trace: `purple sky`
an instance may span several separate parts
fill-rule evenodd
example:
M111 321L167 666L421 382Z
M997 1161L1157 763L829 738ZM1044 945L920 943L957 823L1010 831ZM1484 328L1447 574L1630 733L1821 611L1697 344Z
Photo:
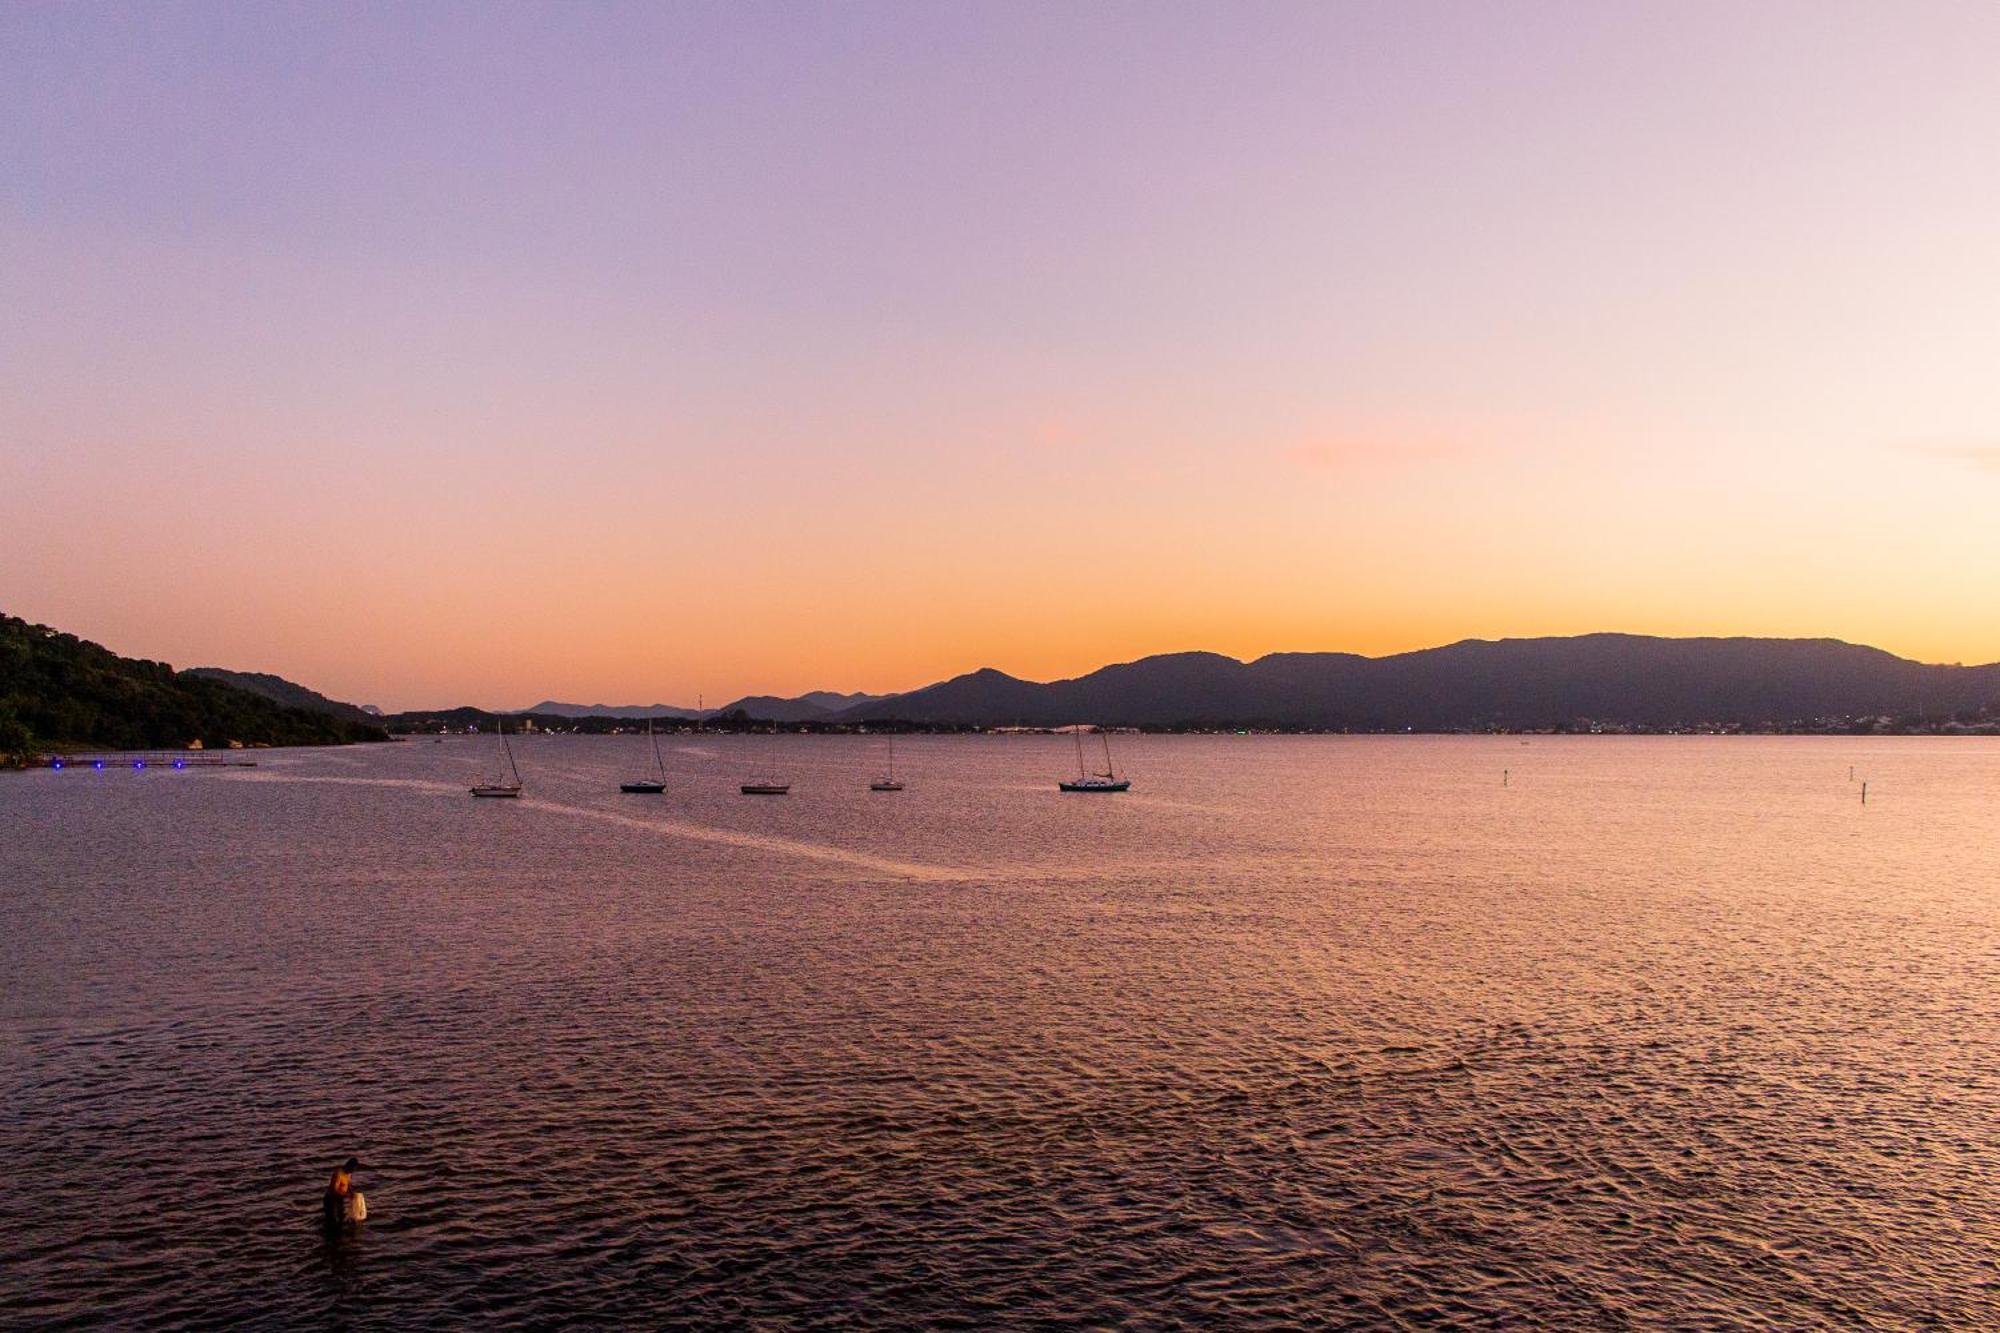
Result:
M718 696L755 689L898 688L984 663L1041 676L1153 650L1400 649L1462 636L1599 629L1835 634L1943 660L2000 657L1989 589L2000 570L2000 381L1991 368L2000 314L2000 8L1920 4L1231 5L27 5L0 9L0 553L0 606L138 654L273 670L380 703Z

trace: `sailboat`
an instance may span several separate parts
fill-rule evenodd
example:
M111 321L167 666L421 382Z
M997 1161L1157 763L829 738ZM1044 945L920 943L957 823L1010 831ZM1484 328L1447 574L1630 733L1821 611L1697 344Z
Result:
M505 769L494 782L474 785L470 789L470 794L475 797L492 798L518 798L522 792L522 782L505 735L504 720L496 720Z
M1113 766L1107 732L1099 727L1099 734L1104 753L1104 768L1102 772L1090 772L1086 768L1081 737L1082 729L1080 725L1073 730L1077 751L1078 775L1076 780L1059 780L1059 789L1063 792L1125 792L1131 785L1129 779L1118 777Z
M647 734L653 749L656 777L620 783L620 792L631 794L663 794L665 790L666 771L651 717L647 721Z
M771 778L763 780L754 780L740 784L740 793L747 796L783 796L789 794L790 784ZM771 732L774 737L778 734L778 725L774 721L771 726Z
M870 790L877 792L899 792L905 790L905 784L894 776L894 733L890 731L887 735L887 763L883 774L870 783Z

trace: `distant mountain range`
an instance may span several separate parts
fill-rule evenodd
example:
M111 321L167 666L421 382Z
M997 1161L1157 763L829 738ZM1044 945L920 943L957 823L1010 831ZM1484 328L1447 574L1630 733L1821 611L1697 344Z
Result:
M1903 727L1957 723L2000 726L2000 664L1967 667L1923 664L1832 639L1669 638L1607 633L1561 638L1477 640L1378 658L1342 653L1281 653L1247 662L1202 652L1159 655L1044 684L985 668L897 696L814 691L794 698L753 695L707 711L663 705L573 705L548 700L512 717L524 727L608 731L648 716L682 722L703 718L724 727L763 722L839 727L871 723L977 727L1094 724L1175 729L1240 727L1372 731L1536 730L1592 723L1648 730L1714 724L1751 728L1828 727L1886 716ZM400 731L491 725L497 714L470 707L404 712L385 718L273 675L204 667L178 673L165 664L125 658L56 630L0 616L0 751L22 752L33 743L144 747L226 743L312 744L377 737L383 724Z
M518 712L540 716L550 715L573 718L604 718L642 720L648 718L665 718L683 720L693 720L707 715L710 710L700 710L661 704L637 705L577 704L546 700Z
M980 725L1248 726L1385 731L1560 727L1590 720L1625 726L1658 727L1715 723L1755 726L1830 718L1909 715L1936 719L2000 708L2000 664L1974 667L1924 665L1875 649L1828 639L1666 638L1609 633L1560 638L1477 640L1379 658L1339 653L1283 653L1246 662L1210 653L1170 654L1112 666L1072 679L1036 684L989 669L834 713L828 721Z
M863 707L883 704L896 696L872 695L859 693L845 694L827 691L815 691L792 698L769 696L749 696L712 711L711 716L726 716L739 711L751 718L781 722L812 722L829 721L849 711Z
M882 700L891 696L815 691L794 697L749 696L713 709L692 709L661 704L639 705L572 704L548 700L521 711L524 715L641 720L649 718L692 720L720 716L739 711L751 717L769 721L794 722L823 720L841 711Z
M2000 664L1970 667L1920 664L1876 649L1829 639L1673 638L1605 633L1571 637L1464 641L1447 646L1376 658L1344 653L1281 653L1247 662L1201 651L1155 656L1048 683L1029 681L987 668L900 695L873 696L816 692L793 698L754 695L706 712L706 718L823 725L1058 726L1076 723L1169 728L1273 728L1372 731L1534 730L1592 723L1649 730L1715 724L1755 729L1834 725L1838 719L1890 717L1900 725L2000 719ZM586 717L571 707L548 702L533 710L539 715ZM447 724L444 714L402 715ZM686 709L656 716L693 717Z
M1654 729L1711 724L1764 728L1883 716L1911 722L2000 718L2000 664L1974 667L1925 665L1876 649L1829 639L1673 638L1607 633L1571 637L1464 641L1447 646L1376 658L1344 653L1281 653L1246 662L1201 651L1154 656L1054 682L1031 682L987 668L900 695L873 696L816 692L793 698L749 696L701 716L834 726L870 723L959 726L1059 726L1078 722L1171 728L1242 727L1375 731L1569 728L1581 723ZM535 712L582 717L573 707L548 702ZM655 716L695 717L685 709Z

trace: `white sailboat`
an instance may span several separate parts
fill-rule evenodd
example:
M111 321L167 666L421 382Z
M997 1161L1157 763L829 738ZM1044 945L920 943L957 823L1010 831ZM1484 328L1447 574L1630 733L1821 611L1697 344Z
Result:
M1082 739L1082 728L1079 724L1072 733L1076 743L1078 775L1075 780L1059 780L1059 789L1063 792L1092 793L1126 792L1131 784L1129 779L1118 777L1112 760L1107 733L1101 726L1098 731L1103 748L1104 767L1101 772L1091 772L1086 768Z
M470 789L470 794L475 797L492 798L519 798L523 789L519 773L505 734L504 720L496 720L505 771L496 776L496 781L474 785Z
M652 746L655 763L654 771L658 776L621 783L619 791L629 794L663 794L666 786L666 771L651 717L647 721L647 734Z
M784 796L789 794L790 783L772 778L743 782L739 788L741 794L751 796ZM778 724L774 721L771 726L771 733L774 738L779 734Z
M870 790L877 792L899 792L905 790L905 784L895 776L894 765L894 731L887 733L887 761L884 773L870 783Z

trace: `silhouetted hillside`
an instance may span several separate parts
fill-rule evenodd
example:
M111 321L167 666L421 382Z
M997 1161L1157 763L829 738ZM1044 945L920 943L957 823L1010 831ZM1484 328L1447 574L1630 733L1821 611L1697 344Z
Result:
M891 697L862 694L844 694L828 691L814 691L792 698L769 696L750 696L737 700L713 712L717 717L739 712L751 719L782 722L812 722L825 721L846 710L878 704Z
M334 700L304 686L269 673L244 672L212 667L186 668L181 675L216 680L268 699L283 706L322 713L362 726L377 726L379 715L354 704Z
M530 715L575 718L605 718L625 720L665 719L692 720L706 715L708 711L661 704L637 705L574 704L546 699L523 712Z
M1369 730L1567 727L1586 720L1651 729L1708 723L1752 726L1880 715L1925 715L1939 719L2000 704L2000 666L1930 666L1835 640L1667 638L1597 633L1569 638L1474 641L1381 658L1342 654L1275 654L1247 663L1205 652L1157 656L1044 685L988 669L833 715L836 721L890 720L977 725L1058 725L1082 721L1128 726L1261 726Z
M886 695L877 695L860 692L843 693L834 691L815 690L796 697L795 701L832 711L838 711L880 701L894 696Z
M0 756L70 745L107 748L179 748L197 739L209 747L243 744L300 745L343 743L384 737L377 727L279 703L216 679L176 671L165 663L120 657L101 646L47 627L0 615Z
M791 698L772 696L749 696L717 708L693 709L667 705L585 705L546 700L525 711L523 716L631 720L658 719L691 720L720 717L740 711L748 719L788 722L820 721L839 711L877 701L890 696L826 691L813 691Z
M1065 706L1057 696L1071 681L1045 685L1022 680L992 668L982 669L885 700L844 710L833 717L843 721L899 720L912 722L978 725L1049 725L1041 720Z
M508 733L518 735L530 731L571 731L583 734L609 734L630 730L635 720L609 715L571 716L537 711L528 713L498 712L467 705L444 709L412 710L387 715L381 720L391 733L433 734L442 731L461 732L471 730L493 734L503 722Z
M747 718L781 722L821 721L831 716L833 710L792 699L769 696L748 696L725 705L715 713L718 718L739 714Z

